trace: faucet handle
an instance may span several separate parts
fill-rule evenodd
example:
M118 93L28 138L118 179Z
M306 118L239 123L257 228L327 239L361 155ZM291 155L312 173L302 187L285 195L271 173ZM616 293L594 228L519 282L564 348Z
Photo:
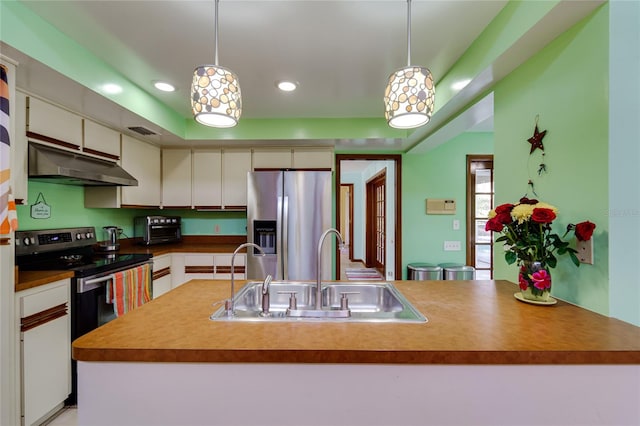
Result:
M278 294L288 294L290 295L289 300L289 305L288 309L291 310L296 310L297 308L297 292L296 292L279 291Z
M358 294L361 292L340 292L341 296L340 301L340 309L343 310L347 310L349 309L348 302L348 295L353 294Z

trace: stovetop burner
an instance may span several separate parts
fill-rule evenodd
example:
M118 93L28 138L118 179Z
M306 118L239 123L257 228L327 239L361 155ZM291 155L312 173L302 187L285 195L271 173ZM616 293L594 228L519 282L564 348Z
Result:
M94 252L92 247L96 242L94 227L86 227L82 228L72 228L16 232L16 264L23 270L73 270L76 277L84 277L122 268L147 261L151 258L151 254L135 254L111 252Z

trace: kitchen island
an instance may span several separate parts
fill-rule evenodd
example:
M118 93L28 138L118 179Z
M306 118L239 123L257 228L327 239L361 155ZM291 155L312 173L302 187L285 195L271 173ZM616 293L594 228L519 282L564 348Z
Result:
M79 362L79 424L294 424L383 424L639 424L640 416L640 328L559 301L553 306L533 306L514 299L517 286L507 281L399 281L394 284L416 308L428 318L428 323L402 324L290 322L209 321L209 317L229 295L228 281L194 280L74 341L73 355Z

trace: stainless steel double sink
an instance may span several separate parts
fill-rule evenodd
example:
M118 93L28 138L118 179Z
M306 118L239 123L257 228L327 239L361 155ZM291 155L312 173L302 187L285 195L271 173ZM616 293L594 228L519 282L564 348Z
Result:
M250 281L236 294L234 316L227 316L224 307L217 310L210 318L216 321L273 321L358 322L415 323L423 323L428 321L398 290L391 282L338 282L322 283L322 310L339 310L344 307L344 296L348 299L349 316L345 318L308 318L292 317L286 314L291 305L291 298L294 294L298 310L314 310L316 301L316 282L272 281L269 287L269 315L264 315L262 309L262 281Z

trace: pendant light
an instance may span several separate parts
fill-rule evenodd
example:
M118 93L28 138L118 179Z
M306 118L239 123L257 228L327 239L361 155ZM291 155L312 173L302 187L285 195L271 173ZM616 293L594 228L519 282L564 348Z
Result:
M407 66L397 70L389 76L388 83L384 93L385 117L391 127L402 129L414 128L426 124L430 119L434 108L435 90L432 74L428 69L424 67L411 65L411 0L407 0L408 5L407 24Z
M218 65L218 0L215 0L215 60L214 65L201 65L195 69L191 89L191 100L192 110L195 120L204 125L213 127L226 128L235 126L240 118L242 110L241 105L241 93L238 78L231 70Z

